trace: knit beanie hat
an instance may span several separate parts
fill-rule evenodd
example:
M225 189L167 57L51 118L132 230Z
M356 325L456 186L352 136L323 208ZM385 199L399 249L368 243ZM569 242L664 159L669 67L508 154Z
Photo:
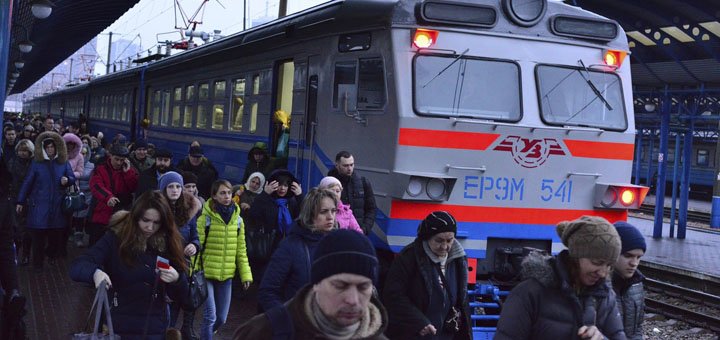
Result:
M377 284L379 263L373 246L365 235L348 229L339 229L328 234L319 241L313 254L313 260L311 268L311 283L316 284L326 278L336 274L345 273L360 275L371 279L376 286Z
M332 176L327 176L322 179L318 185L318 188L322 189L326 189L334 185L342 186L341 182L336 178Z
M184 184L182 176L178 173L174 171L168 171L160 177L158 184L158 186L159 190L164 191L170 183L178 183L182 186L184 186Z
M564 245L568 247L570 256L576 258L602 259L614 264L617 260L620 253L621 245L620 238L613 225L603 218L592 216L584 216L580 218L572 221L564 221L559 223L556 228L556 232L560 237Z
M197 184L198 182L198 177L193 172L187 171L183 171L182 173L182 177L184 184L191 184L189 183Z
M418 228L417 235L421 240L427 240L434 235L443 232L453 232L453 234L457 234L457 223L453 216L445 211L436 211L429 214L420 224Z
M646 251L646 242L644 237L638 229L632 225L628 223L623 221L619 221L614 224L616 230L620 237L622 246L621 249L621 254L631 250L640 249L644 252Z

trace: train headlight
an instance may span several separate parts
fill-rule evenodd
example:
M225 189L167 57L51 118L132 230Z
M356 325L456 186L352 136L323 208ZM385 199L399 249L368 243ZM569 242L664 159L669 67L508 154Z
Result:
M416 47L421 48L428 48L432 46L436 43L439 32L434 30L420 29L416 29L413 39L413 43Z
M622 190L621 188L620 199L621 203L625 206L629 206L634 203L635 199L635 191L629 188L623 188Z
M603 60L605 64L613 68L619 68L622 64L627 54L626 52L614 50L604 50Z
M444 180L439 178L431 178L426 185L426 190L428 197L434 200L441 200L444 198L446 190L446 184Z
M642 203L649 189L648 187L639 186L628 184L607 184L597 183L595 190L595 198L594 207L598 208L615 209L638 209Z
M424 182L421 178L417 177L411 177L406 190L408 195L412 197L416 197L422 193L423 189Z

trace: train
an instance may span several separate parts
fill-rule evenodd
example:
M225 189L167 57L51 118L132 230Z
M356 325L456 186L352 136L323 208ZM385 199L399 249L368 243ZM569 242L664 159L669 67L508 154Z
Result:
M256 142L266 142L272 154L299 178L305 188L313 187L334 165L334 155L343 149L353 153L357 171L372 183L378 208L376 222L370 236L380 254L395 254L415 238L418 224L432 210L446 210L458 219L457 237L471 260L471 280L506 280L516 275L518 258L530 247L555 253L564 248L554 225L586 215L602 216L612 222L627 219L627 210L639 207L649 188L631 184L635 131L628 42L622 27L615 21L561 2L504 0L334 0L166 58L120 71L25 102L23 111L29 113L62 113L68 121L85 114L91 129L111 136L119 132L172 150L178 158L184 156L191 141L198 140L223 177L237 183L243 172L248 152ZM290 115L289 139L285 139L273 116L278 110Z

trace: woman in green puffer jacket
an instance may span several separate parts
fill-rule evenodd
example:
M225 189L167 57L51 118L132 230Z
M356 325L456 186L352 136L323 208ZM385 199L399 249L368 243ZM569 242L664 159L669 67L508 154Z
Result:
M232 186L227 180L217 180L211 186L211 197L203 206L202 212L197 221L197 228L200 244L202 244L201 257L205 272L205 276L208 281L208 297L205 307L201 330L201 339L211 339L213 334L226 322L232 294L232 280L237 267L239 270L243 289L247 289L253 280L247 256L246 249L244 226L238 205L232 201Z

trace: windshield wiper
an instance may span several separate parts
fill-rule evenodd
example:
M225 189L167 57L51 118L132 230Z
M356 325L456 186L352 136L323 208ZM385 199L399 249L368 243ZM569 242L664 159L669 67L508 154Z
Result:
M469 48L468 48L459 55L449 64L443 69L440 71L431 79L425 84L421 87L425 88L428 85L448 69L455 63L463 57L469 50Z
M607 109L612 111L613 109L612 107L606 99L590 79L584 75L583 74L579 69L578 72L583 78L594 93L596 96L598 98L604 103ZM585 71L589 76L589 71L588 69L584 64L582 60L578 60L579 64L582 66Z

